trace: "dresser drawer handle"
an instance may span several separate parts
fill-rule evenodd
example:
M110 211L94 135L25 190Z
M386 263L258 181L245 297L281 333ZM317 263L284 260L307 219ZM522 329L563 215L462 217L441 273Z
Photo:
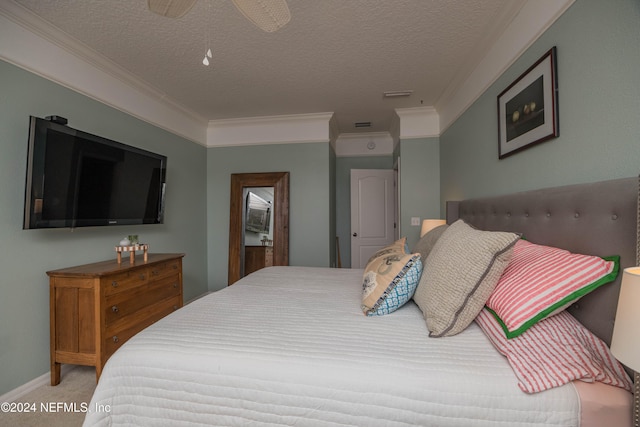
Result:
M178 288L178 284L176 283L174 283L173 286L173 288Z
M111 308L113 313L118 313L119 311L119 309L117 305L113 305L115 306L111 306L113 307Z
M156 276L160 274L161 273L157 270L152 270L152 275Z
M141 273L140 275L139 273L139 278L140 280L144 280L145 279L145 275Z
M175 304L173 307L174 310L177 310L178 308L177 304L176 306Z
M117 336L113 336L113 341L114 343L118 343L119 342L119 338Z
M173 269L176 270L178 269L178 266L177 265L173 265Z
M118 287L118 282L116 281L112 281L111 285L115 288Z

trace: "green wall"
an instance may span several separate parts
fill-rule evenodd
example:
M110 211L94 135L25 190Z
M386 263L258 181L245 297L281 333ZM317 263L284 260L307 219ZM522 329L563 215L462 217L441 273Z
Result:
M430 219L441 218L439 206L440 194L440 161L439 138L418 138L401 140L395 154L400 156L400 211L401 237L406 237L410 250L420 238L420 226L411 226L411 217L417 217L421 219Z
M235 173L274 172L290 172L290 200L289 255L290 266L317 266L328 267L332 265L331 250L333 243L330 211L332 204L331 179L330 175L332 150L330 144L326 143L308 143L208 148L207 153L207 190L209 290L214 291L227 287L230 195L230 174Z
M329 156L329 200L328 207L329 227L328 240L330 267L337 267L337 247L336 243L337 229L336 195L336 177L337 159L336 154L330 143Z
M350 171L353 169L393 169L393 157L390 155L386 156L368 156L338 157L336 160L335 181L336 207L336 234L339 238L341 262L343 268L350 268L351 264L351 226L350 195Z
M439 138L417 138L401 140L396 147L393 154L386 156L338 157L336 168L336 210L337 226L336 231L340 241L340 246L342 266L348 269L351 265L350 228L350 170L355 169L393 169L396 159L400 156L400 190L401 216L400 220L401 232L401 237L407 237L407 242L411 249L419 239L420 226L410 226L411 217L430 218L439 218L440 183Z
M395 157L401 158L401 227L411 246L418 240L419 228L410 226L410 217L440 217L444 201L543 187L637 175L640 163L640 91L638 43L640 39L640 2L636 0L577 0L463 115L438 138L401 140L393 156L380 158L336 158L329 143L290 144L207 149L4 62L0 63L0 239L4 253L0 263L4 278L0 284L0 366L0 395L49 371L48 270L114 257L112 248L123 235L138 234L151 245L152 252L184 252L185 299L226 287L227 280L230 173L287 171L291 172L290 265L331 266L334 262L336 235L340 236L343 267L349 252L348 171L353 168L392 168ZM69 118L71 126L168 156L166 223L161 225L105 227L70 230L21 230L29 115L43 116L55 114ZM560 137L499 161L497 157L496 96L552 46L558 46Z
M441 201L500 194L537 188L634 176L640 171L640 0L578 0L461 116L441 137ZM557 48L559 103L559 137L498 161L496 98L498 94L555 44Z
M206 227L205 203L201 195L206 192L205 169L205 148L181 138L5 62L0 61L0 243L3 255L0 259L2 278L0 282L0 365L0 395L18 387L49 371L49 292L46 271L76 265L115 258L114 247L124 235L138 234L143 241L149 243L151 252L184 252L184 292L187 300L206 292L206 236L202 232ZM70 126L131 145L166 155L168 159L165 223L161 225L94 227L74 229L22 230L29 115L42 117L54 114L68 118Z

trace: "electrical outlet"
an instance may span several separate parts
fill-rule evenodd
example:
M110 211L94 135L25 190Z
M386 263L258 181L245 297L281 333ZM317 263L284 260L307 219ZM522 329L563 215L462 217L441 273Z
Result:
M420 217L411 217L411 226L419 226L420 224Z

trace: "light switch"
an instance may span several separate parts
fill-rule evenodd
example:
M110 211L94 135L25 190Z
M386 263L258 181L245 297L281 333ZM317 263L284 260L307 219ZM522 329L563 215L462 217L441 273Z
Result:
M420 224L420 217L411 217L411 226L419 226Z

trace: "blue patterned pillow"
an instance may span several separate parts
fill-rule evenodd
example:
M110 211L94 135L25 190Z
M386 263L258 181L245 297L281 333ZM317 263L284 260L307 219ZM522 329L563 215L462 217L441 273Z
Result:
M372 258L367 265L363 276L362 309L367 316L383 315L391 313L399 308L412 298L420 279L422 271L422 263L419 254L407 254L400 250L384 251L381 256Z

